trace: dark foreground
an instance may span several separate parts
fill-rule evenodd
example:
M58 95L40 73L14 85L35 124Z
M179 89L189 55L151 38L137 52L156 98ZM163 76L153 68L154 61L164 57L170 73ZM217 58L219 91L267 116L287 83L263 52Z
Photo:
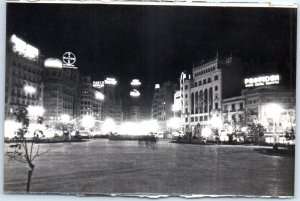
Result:
M81 143L40 144L41 148L45 150L51 147L51 151L37 159L32 179L31 192L95 194L131 194L135 193L142 194L167 194L171 195L192 194L219 195L281 196L292 196L294 185L294 158L275 155L266 154L257 147L237 145L209 145L205 146L169 143L167 141L149 142L127 141L110 141L106 139L99 139ZM26 191L27 164L5 160L4 177L4 187L6 192L15 192L20 193ZM9 146L5 143L5 149Z

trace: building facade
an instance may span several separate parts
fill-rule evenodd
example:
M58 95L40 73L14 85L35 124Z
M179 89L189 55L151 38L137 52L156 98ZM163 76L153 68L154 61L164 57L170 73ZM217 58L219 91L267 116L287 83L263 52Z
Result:
M80 76L79 71L76 69L63 68L49 67L48 66L44 68L43 78L44 82L45 100L44 102L45 112L45 122L48 124L52 124L56 122L61 120L62 115L68 115L72 119L76 118L79 114L79 110L78 106L80 102L79 90L79 86Z
M187 131L192 131L195 126L211 126L212 122L211 121L212 118L221 118L222 114L221 110L222 106L222 100L226 98L235 96L241 93L240 92L242 87L242 70L241 72L242 63L240 60L236 59L231 56L224 59L220 59L217 54L216 58L208 62L202 62L194 66L192 70L192 76L186 73L182 73L180 79L180 89L182 101L181 116L183 124L182 130Z
M32 46L16 36L17 35L12 35L7 43L6 55L5 90L5 112L6 118L9 118L18 107L39 106L43 106L44 92L44 87L42 81L43 64L43 60L38 49Z
M154 95L152 105L151 117L156 120L157 120L159 126L159 130L162 131L166 131L167 129L167 124L168 120L174 116L174 112L173 112L172 108L174 101L174 96L175 86L173 82L169 81L166 82L161 85L157 84L155 86Z

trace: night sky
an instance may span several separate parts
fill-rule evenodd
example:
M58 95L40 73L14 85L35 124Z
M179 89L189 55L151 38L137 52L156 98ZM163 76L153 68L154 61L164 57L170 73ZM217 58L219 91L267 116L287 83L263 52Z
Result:
M148 6L94 5L50 4L16 4L10 3L7 7L7 32L8 36L14 33L27 42L39 48L45 58L52 57L60 58L65 51L72 51L77 57L77 65L83 74L91 74L94 80L101 80L108 76L114 76L123 83L129 83L129 79L136 78L141 79L144 85L153 88L155 83L171 80L177 81L182 70L191 70L193 64L203 60L213 59L218 51L220 58L231 54L235 57L242 59L249 67L244 70L245 76L258 75L264 73L279 73L283 76L284 83L288 86L295 84L296 32L296 9L278 8L234 8L212 7Z

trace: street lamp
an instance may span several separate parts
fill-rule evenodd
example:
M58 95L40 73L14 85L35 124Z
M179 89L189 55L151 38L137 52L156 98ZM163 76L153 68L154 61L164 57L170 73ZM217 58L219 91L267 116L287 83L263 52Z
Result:
M36 116L41 116L43 115L45 111L43 107L41 106L35 106L29 105L27 108L29 116L38 117Z
M278 126L279 122L279 119L281 115L283 108L282 109L281 105L275 103L271 103L271 104L266 105L265 109L266 115L267 118L271 118L272 119L273 127L273 140L274 138L273 146L275 149L277 140L276 129L276 123Z
M68 123L70 120L70 115L66 114L62 114L61 117L61 121L64 123Z
M94 127L95 123L95 118L93 116L89 115L85 115L85 117L84 115L81 121L82 126L86 129L92 129L90 128Z
M26 94L28 94L32 95L32 94L36 93L36 88L30 85L28 85L26 84L23 88Z

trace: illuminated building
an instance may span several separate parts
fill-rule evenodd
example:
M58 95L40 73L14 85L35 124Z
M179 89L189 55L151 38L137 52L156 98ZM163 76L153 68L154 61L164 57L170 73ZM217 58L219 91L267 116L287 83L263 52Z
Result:
M182 129L186 131L192 131L195 126L199 125L203 127L208 126L212 126L211 121L212 116L220 118L221 114L222 99L239 95L242 87L241 84L242 79L241 76L241 70L242 64L239 60L234 58L231 56L224 59L220 59L217 54L216 58L208 62L202 62L194 66L192 70L192 75L183 72L180 77L180 89L182 102L181 107L181 122L183 122Z
M45 123L52 124L56 122L61 120L62 115L69 115L71 119L75 118L79 115L78 106L80 99L79 95L78 97L79 81L80 75L78 69L64 68L58 64L60 64L59 59L47 59L45 62L45 66L43 75L45 96L44 102L45 112Z
M154 91L154 95L152 105L152 111L151 115L153 119L157 120L159 126L159 130L162 131L166 131L167 129L167 124L168 120L174 116L172 109L172 106L174 102L174 96L175 86L173 82L170 81L163 83L159 88L157 84Z
M273 134L275 133L282 136L284 135L286 130L295 130L296 122L296 102L295 91L285 89L284 87L280 86L277 77L275 77L272 84L266 85L265 83L264 85L260 84L255 87L255 84L249 88L246 85L250 86L249 83L245 83L245 89L242 90L242 95L225 99L223 99L223 107L222 105L223 113L223 122L231 124L234 122L238 125L244 124L246 126L254 122L262 124L266 129L265 138L273 138ZM276 83L274 82L275 78L277 79Z
M79 111L80 116L90 115L94 117L96 121L97 120L104 120L101 118L102 114L102 106L105 98L100 89L98 88L94 88L93 85L92 81L90 76L81 76L80 81L80 89L79 87L80 93L80 98Z
M5 114L7 118L20 106L26 107L30 105L33 106L42 106L43 102L43 88L42 77L43 65L42 58L38 49L27 43L15 35L12 35L7 43L6 56L6 71L5 94Z
M116 124L117 125L121 125L123 122L123 117L122 102L120 94L118 90L117 81L115 78L109 77L111 78L107 78L103 81L93 81L93 85L94 89L95 90L103 95L104 99L105 100L100 100L101 106L102 107L98 108L99 113L101 109L100 120L103 121L107 119L112 119Z

